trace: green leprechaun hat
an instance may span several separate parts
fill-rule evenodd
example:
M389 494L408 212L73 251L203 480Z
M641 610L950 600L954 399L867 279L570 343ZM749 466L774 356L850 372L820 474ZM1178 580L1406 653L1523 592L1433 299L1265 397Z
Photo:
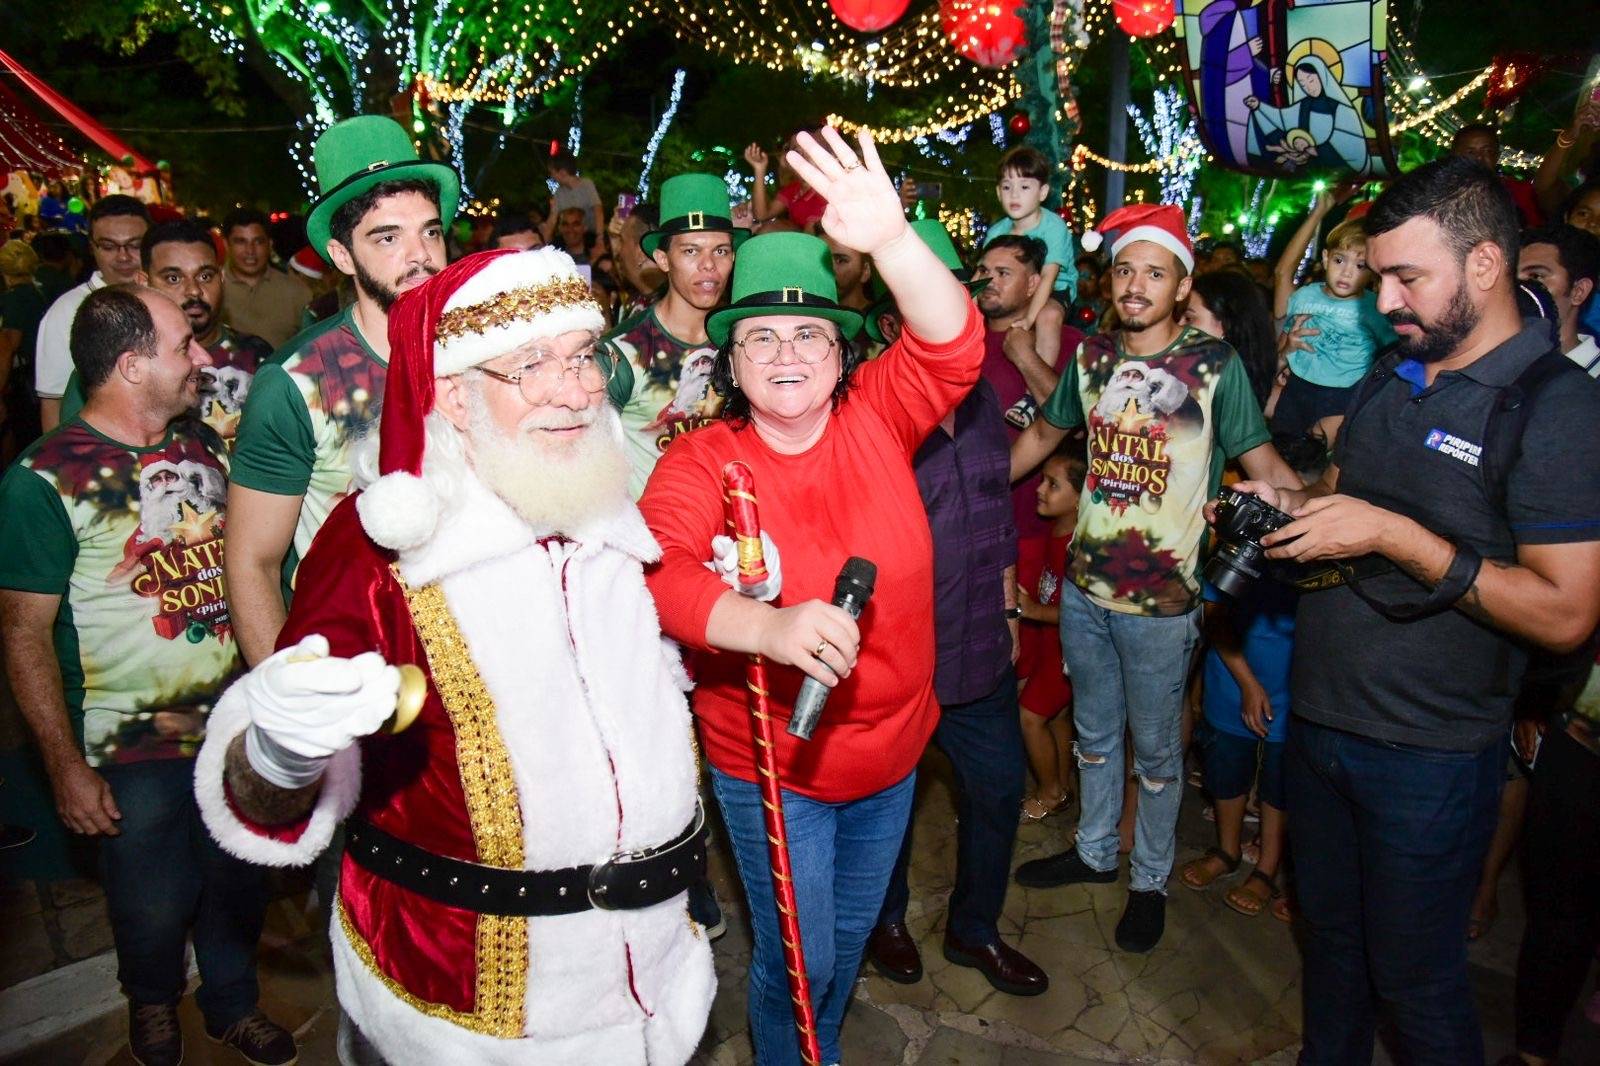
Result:
M970 294L974 294L987 284L987 279L974 282L970 280L971 272L963 264L955 244L942 224L935 219L920 219L910 222L910 228L967 287ZM894 308L894 299L880 278L875 273L869 284L873 301L865 313L865 333L874 343L883 344L886 340L878 326L878 317Z
M859 332L863 315L839 304L828 245L818 237L796 232L781 232L754 237L746 243L735 262L732 279L732 304L711 313L705 323L709 338L718 346L726 344L733 323L744 318L772 315L790 315L822 318L836 323L847 338Z
M389 117L369 115L353 117L333 125L318 138L314 148L314 166L322 195L311 210L306 225L309 242L318 253L326 256L326 247L331 238L330 222L336 210L381 182L414 179L432 181L438 186L441 221L448 227L454 218L461 188L455 171L446 164L421 161L407 132Z
M695 173L674 176L662 184L658 227L642 236L641 246L646 255L653 255L664 239L674 234L698 232L724 232L732 235L732 243L736 249L751 235L749 230L733 227L731 202L724 179L712 175Z

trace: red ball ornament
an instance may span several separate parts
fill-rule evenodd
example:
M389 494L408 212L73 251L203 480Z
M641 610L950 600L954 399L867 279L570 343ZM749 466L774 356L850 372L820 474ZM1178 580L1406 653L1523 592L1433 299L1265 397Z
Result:
M909 4L909 0L829 0L829 6L841 23L855 30L865 33L879 32L901 19Z
M1120 29L1131 37L1144 38L1164 32L1173 24L1175 17L1175 0L1113 0L1113 9L1116 21Z
M982 67L997 69L1005 66L1014 60L1024 43L1026 29L1014 9L1019 0L940 0L941 28L953 50Z
M1031 122L1028 115L1022 111L1010 116L1007 126L1013 137L1020 138L1027 136L1031 129Z

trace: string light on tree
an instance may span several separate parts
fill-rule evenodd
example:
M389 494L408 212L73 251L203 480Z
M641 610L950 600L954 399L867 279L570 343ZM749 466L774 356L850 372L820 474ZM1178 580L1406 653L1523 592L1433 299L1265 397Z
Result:
M642 160L643 165L637 188L641 200L648 200L650 187L650 173L661 144L678 111L686 77L686 71L680 68L675 72L668 105L649 141Z
M1197 134L1195 121L1181 90L1170 86L1157 89L1153 98L1151 118L1147 118L1137 105L1130 103L1127 110L1147 155L1157 163L1162 203L1180 205L1188 198L1200 166L1206 155Z

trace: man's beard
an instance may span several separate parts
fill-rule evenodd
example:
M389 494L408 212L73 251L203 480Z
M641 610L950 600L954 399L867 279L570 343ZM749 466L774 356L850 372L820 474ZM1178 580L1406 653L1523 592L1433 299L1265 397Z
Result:
M576 536L591 522L614 512L628 501L629 468L619 416L604 402L579 412L550 407L526 415L515 435L506 434L494 422L480 393L469 391L470 422L467 433L473 469L479 479L537 531ZM539 440L540 429L590 425L577 439L565 443Z
M1433 363L1450 357L1476 327L1482 316L1472 303L1464 279L1458 286L1448 306L1432 325L1426 325L1412 312L1403 309L1390 312L1385 315L1393 325L1410 324L1422 330L1421 334L1415 338L1400 337L1396 349L1404 356L1422 363Z
M206 300L194 298L184 302L181 307L190 321L193 333L196 339L209 334L215 324L216 317L215 310ZM201 318L189 314L191 310L201 312Z
M398 290L387 285L365 270L356 260L354 278L357 288L380 306L386 315L400 295ZM417 276L432 277L438 271L418 266L404 275L398 282L403 282Z
M1021 308L1020 304L1016 306L1008 306L999 300L998 295L986 289L973 298L981 314L988 320L1006 318L1018 312ZM986 295L990 298L985 299Z

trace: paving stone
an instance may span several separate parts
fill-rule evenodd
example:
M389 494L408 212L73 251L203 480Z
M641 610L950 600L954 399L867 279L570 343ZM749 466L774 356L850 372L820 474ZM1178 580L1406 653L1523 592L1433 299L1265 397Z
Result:
M103 901L96 900L83 903L55 912L61 935L61 948L68 958L75 960L87 958L110 949L113 945L112 932Z
M44 924L36 914L28 917L15 917L8 915L0 926L0 940L4 940L5 946L0 952L0 989L4 989L49 971L56 966L55 952Z
M1119 992L1114 992L1106 995L1097 1003L1090 1006L1079 1015L1072 1027L1081 1033L1103 1044L1112 1044L1129 1022L1131 1016L1126 995Z

